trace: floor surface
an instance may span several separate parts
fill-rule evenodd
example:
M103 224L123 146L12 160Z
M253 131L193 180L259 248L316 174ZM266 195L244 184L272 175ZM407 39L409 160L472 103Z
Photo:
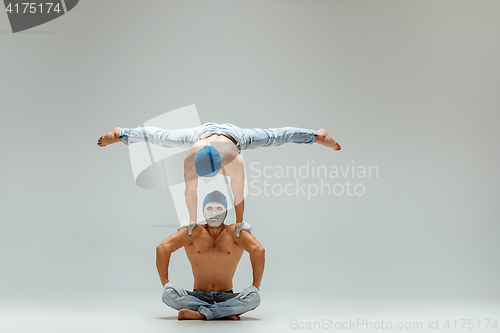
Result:
M300 302L296 299L284 300L263 299L261 305L256 309L241 316L241 321L177 321L176 316L177 312L164 305L160 300L133 298L126 299L92 298L88 297L79 299L45 299L41 298L27 299L11 299L5 298L0 301L0 333L20 332L81 333L114 332L205 332L223 332L227 331L250 332L327 331L362 332L498 332L494 320L500 325L500 302L488 301L394 301L359 300L325 302L311 299Z

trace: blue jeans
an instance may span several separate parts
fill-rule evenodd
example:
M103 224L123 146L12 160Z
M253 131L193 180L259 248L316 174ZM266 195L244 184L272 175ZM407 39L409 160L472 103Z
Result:
M187 291L188 295L184 296L179 295L174 289L168 288L162 293L162 301L167 305L177 310L186 308L195 311L197 311L205 316L207 320L211 320L226 317L232 315L240 315L256 308L260 303L260 297L258 293L251 293L244 298L235 298L237 294L231 290L216 292L206 292L197 290Z
M150 142L156 145L167 147L176 147L188 149L196 142L209 136L214 134L223 135L229 138L236 146L239 152L246 149L253 149L263 147L279 146L285 143L311 144L315 142L317 137L316 131L308 129L289 127L265 129L256 128L252 129L243 129L231 124L222 124L208 123L197 127L185 129L169 130L153 127L124 128L120 132L120 140L127 145L138 142Z

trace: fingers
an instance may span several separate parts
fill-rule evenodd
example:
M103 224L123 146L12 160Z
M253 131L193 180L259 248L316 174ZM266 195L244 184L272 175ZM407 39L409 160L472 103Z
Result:
M178 295L183 296L187 296L188 294L188 293L183 287L175 285L169 282L164 285L164 290L169 289L171 289L175 291Z
M244 298L249 294L247 293L240 292L242 293L238 294L239 295L235 297L242 299Z

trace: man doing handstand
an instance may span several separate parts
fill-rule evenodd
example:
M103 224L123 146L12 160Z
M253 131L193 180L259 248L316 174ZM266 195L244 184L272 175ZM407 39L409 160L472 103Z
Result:
M249 230L249 224L245 223L243 218L244 206L244 164L239 152L243 150L277 146L288 143L305 144L317 143L338 151L342 147L323 129L315 130L292 127L272 128L268 129L252 128L241 128L232 124L223 124L207 123L198 127L172 130L167 130L155 127L125 128L118 127L99 138L98 145L103 147L120 141L127 145L139 142L150 142L158 146L191 149L184 162L185 198L190 220L181 222L181 226L187 226L189 235L196 224L197 220L197 199L198 177L208 182L220 174L230 177L235 209L237 235L244 229Z

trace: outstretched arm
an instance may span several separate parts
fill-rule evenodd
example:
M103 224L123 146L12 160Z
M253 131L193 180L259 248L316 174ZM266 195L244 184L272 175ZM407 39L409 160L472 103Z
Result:
M243 230L240 235L240 237L233 236L234 242L240 246L249 253L253 272L253 285L259 290L260 286L264 270L265 260L265 249L257 240L252 234L245 230Z
M156 248L156 262L157 268L162 285L164 285L169 282L168 277L168 269L171 253L182 247L190 244L193 242L194 238L198 236L201 230L201 227L196 228L196 226L193 230L192 235L188 235L188 228L182 228L178 231L167 238L159 244Z
M191 222L197 222L197 197L198 177L196 173L195 168L194 161L191 153L185 160L184 165L184 176L186 188L185 191L185 199Z
M244 185L245 177L243 160L240 158L235 158L227 167L227 172L231 179L231 189L233 193L235 210L236 220L237 223L243 221L244 207Z

